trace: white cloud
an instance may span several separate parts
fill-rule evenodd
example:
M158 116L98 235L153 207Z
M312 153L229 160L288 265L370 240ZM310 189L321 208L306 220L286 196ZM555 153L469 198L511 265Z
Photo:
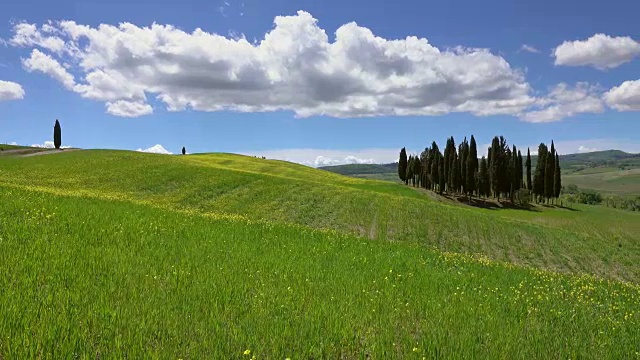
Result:
M42 52L34 48L29 58L22 60L23 67L30 72L39 71L50 76L64 85L64 87L72 91L75 85L74 77L56 60L49 55Z
M374 164L395 162L398 160L400 149L377 148L371 149L347 150L313 149L290 149L240 152L243 154L251 156L256 156L292 162L314 167L349 164ZM408 153L417 153L413 152L408 151Z
M23 23L14 24L14 36L10 39L9 43L14 46L27 47L37 46L54 52L61 52L65 46L65 42L60 38L56 36L50 36L46 34L57 32L55 27L50 24L44 24L39 31L34 24Z
M0 80L0 101L11 100L16 100L24 98L25 92L21 85L17 83L13 82Z
M31 147L44 148L54 148L54 142L52 141L45 141L44 144L32 144Z
M524 43L521 47L520 51L525 51L531 53L540 53L540 51L536 48L533 46L525 44Z
M44 141L44 143L42 144L34 144L30 145L31 147L42 148L54 149L55 147L55 145L53 141ZM60 147L62 149L67 149L73 147L65 145Z
M604 98L608 106L619 111L640 111L640 80L633 81L625 81L619 86L613 88L604 94Z
M115 116L126 117L136 117L153 113L153 110L151 106L143 102L139 102L122 100L119 100L115 102L108 102L106 105L107 109L107 113Z
M556 48L554 52L555 60L555 65L579 66L590 65L602 70L607 69L614 68L630 61L635 57L640 55L640 43L627 36L623 37L613 37L599 33L586 40L578 41L566 41Z
M26 24L14 28L13 45L48 48L59 57L60 62L34 49L27 68L49 74L69 88L85 97L109 103L106 108L119 116L135 116L151 113L144 94L154 94L171 112L190 108L202 111L230 110L244 112L290 110L300 117L323 115L339 117L355 117L389 115L434 115L455 112L469 112L476 115L519 114L537 101L530 94L530 87L521 71L512 68L506 60L483 49L454 48L441 50L430 44L427 39L414 37L396 40L388 40L376 36L367 28L349 23L338 28L333 43L310 14L302 11L293 16L277 16L273 27L262 40L255 42L208 33L200 29L188 33L170 25L154 24L148 28L126 23L115 26L105 24L95 27L64 21L48 24L46 30L65 42L60 51L60 45L42 46L45 29ZM68 68L78 72L76 85L74 78L59 62L71 64ZM126 101L128 111L119 111L123 104L117 101ZM23 34L28 25L28 36ZM47 40L55 45L57 40Z
M581 153L592 152L599 151L599 149L595 148L590 148L582 145L578 147L578 152Z
M579 83L572 87L564 83L561 83L553 87L545 97L538 100L537 109L526 112L521 115L521 119L530 122L552 122L581 113L602 113L605 109L603 101L598 87L580 81Z
M9 142L8 145L18 146L18 143L16 142Z
M173 153L165 149L162 145L158 144L155 145L146 149L144 149L140 148L135 151L143 152L159 154L168 154L166 155L173 154Z

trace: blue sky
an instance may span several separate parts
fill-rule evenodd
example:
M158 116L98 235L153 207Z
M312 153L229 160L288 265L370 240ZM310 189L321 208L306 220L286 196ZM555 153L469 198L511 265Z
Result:
M569 2L555 1L360 1L159 1L49 2L28 0L3 4L0 25L0 141L42 145L51 140L54 120L61 119L64 144L84 148L157 149L178 153L183 145L190 153L219 151L261 155L315 165L355 162L385 162L395 160L400 146L418 152L434 140L441 144L452 134L458 142L473 133L480 145L488 144L493 135L502 135L521 148L554 140L562 154L613 148L640 153L640 78L640 48L636 14L640 12L640 3L626 0Z

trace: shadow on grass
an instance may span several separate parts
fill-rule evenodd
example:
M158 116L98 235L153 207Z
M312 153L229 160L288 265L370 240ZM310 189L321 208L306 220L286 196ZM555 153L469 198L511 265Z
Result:
M536 207L528 204L518 204L512 203L508 201L498 201L494 200L473 198L469 199L463 196L453 196L448 198L456 201L461 204L474 207L492 210L510 209L537 212L541 212Z

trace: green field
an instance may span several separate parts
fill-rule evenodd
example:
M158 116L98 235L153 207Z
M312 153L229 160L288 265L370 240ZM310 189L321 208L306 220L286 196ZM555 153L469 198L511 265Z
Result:
M170 156L121 151L88 150L33 157L4 156L0 165L0 358L66 357L241 358L367 358L477 357L484 358L628 358L640 355L640 237L640 214L599 207L579 206L574 210L539 206L530 211L480 209L438 201L423 192L388 182L350 178L290 163L226 154Z
M595 168L564 176L564 182L567 184L574 184L581 188L620 195L625 195L640 196L640 168L627 169L623 170L619 169Z

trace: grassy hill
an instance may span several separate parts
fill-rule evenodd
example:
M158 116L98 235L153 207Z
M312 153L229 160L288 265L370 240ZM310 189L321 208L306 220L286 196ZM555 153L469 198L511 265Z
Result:
M534 211L477 209L440 202L423 192L387 182L350 178L298 165L229 154L170 156L121 151L88 150L33 157L0 157L0 219L0 289L0 358L20 358L74 353L79 356L200 358L204 357L314 358L503 357L634 357L640 321L640 286L616 281L640 282L640 216L634 213L586 206L571 210L537 206Z
M585 153L562 155L560 157L564 185L574 184L582 188L621 195L640 195L640 154L632 154L617 150L609 150ZM390 164L355 164L321 167L320 169L344 175L360 178L399 182L397 171L397 163ZM537 160L537 156L532 156L532 166L535 167Z

